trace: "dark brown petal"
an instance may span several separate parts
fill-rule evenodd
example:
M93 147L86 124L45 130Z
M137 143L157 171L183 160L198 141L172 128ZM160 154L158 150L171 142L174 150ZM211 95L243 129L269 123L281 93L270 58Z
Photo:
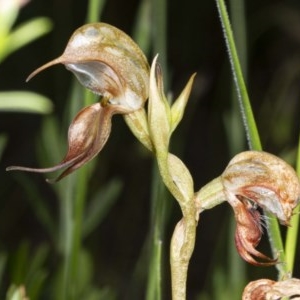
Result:
M234 210L237 226L235 236L235 241L238 252L243 259L249 263L258 266L270 266L276 264L277 260L276 259L272 259L258 251L255 248L260 241L262 235L262 231L261 218L259 211L252 207L248 206L241 202L235 208L234 206ZM260 262L254 258L259 258L266 261Z

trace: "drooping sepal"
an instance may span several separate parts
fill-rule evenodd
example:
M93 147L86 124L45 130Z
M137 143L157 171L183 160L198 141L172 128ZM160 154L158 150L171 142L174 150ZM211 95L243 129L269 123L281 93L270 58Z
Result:
M7 168L8 171L12 170L16 170L41 173L47 173L65 169L61 175L53 181L58 181L67 175L71 173L96 156L104 146L109 136L111 129L111 116L115 113L115 109L111 106L102 106L101 103L97 103L83 109L76 115L69 128L68 135L68 150L66 156L60 163L53 167L47 168L30 168L18 166L12 166Z

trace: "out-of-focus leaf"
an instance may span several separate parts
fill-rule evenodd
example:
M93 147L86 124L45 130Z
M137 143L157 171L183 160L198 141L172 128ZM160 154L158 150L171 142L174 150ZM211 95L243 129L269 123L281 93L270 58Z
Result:
M83 236L87 236L94 228L100 224L109 211L109 210L113 205L116 201L122 187L122 183L119 180L115 179L110 182L103 188L100 189L95 195L90 203L90 205L87 210L86 214L84 218L85 221L83 225Z
M5 134L1 134L0 137L0 160L2 156L2 155L6 145L7 140L7 136Z
M117 299L117 295L115 291L111 288L107 287L103 287L105 288L101 288L101 290L95 288L91 288L88 293L89 294L85 295L85 300L115 300Z
M6 38L8 33L10 30L18 15L19 11L19 5L17 1L11 1L13 0L8 1L3 0L1 1L0 2L0 25L1 23L0 30L0 39L2 43L4 37L5 38ZM0 49L3 45L1 42L0 47Z
M23 174L19 174L15 177L19 185L22 186L26 195L27 195L26 199L27 199L34 212L36 217L40 222L40 223L51 237L54 241L56 237L56 233L57 227L56 229L57 222L51 214L51 210L49 208L49 204L47 201L43 201L42 197L41 192L31 179L31 178Z
M16 254L11 258L11 264L10 268L11 272L11 281L19 285L23 283L26 287L27 293L31 300L35 300L39 299L40 293L43 287L43 285L47 277L48 273L45 269L44 266L49 253L49 247L46 245L42 245L33 253L31 253L30 245L28 241L23 241L17 250ZM14 297L20 296L21 291L16 290L20 288L15 287L15 290L11 295ZM23 300L23 298L7 298L10 300L21 299Z
M26 285L27 292L29 297L30 297L30 300L36 300L41 299L41 292L43 292L44 285L48 275L48 271L47 271L44 269L40 269L35 272Z
M20 245L14 254L10 255L10 263L9 268L10 266L10 271L11 281L18 284L24 282L26 275L29 261L30 253L30 248L29 243L26 239L20 243Z
M9 34L7 43L6 48L1 59L29 43L47 33L52 29L52 22L48 18L44 17L39 17L21 24L14 30Z
M19 91L8 91L6 92L0 92L0 111L20 112L27 113L47 114L51 112L53 108L52 102L46 97L36 93L31 92Z
M7 261L7 259L8 255L5 253L0 253L0 288L2 288L1 283L3 282L3 278L6 265Z
M29 266L26 275L29 280L35 273L36 273L42 268L45 263L49 253L49 248L47 244L42 244L44 245L39 246L37 250L34 255L34 256L31 257Z

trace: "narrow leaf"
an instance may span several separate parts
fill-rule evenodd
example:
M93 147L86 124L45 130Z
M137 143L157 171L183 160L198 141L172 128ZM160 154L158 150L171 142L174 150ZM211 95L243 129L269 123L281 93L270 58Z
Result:
M0 111L4 111L28 113L47 114L51 112L53 108L52 102L46 97L36 93L31 92L11 91L6 92L0 92Z

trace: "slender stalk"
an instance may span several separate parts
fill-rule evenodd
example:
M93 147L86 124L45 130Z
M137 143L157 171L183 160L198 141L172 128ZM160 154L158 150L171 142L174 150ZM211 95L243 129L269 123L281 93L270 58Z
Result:
M183 215L182 219L176 226L172 237L170 253L171 260L172 300L182 300L186 299L186 291L187 273L190 259L193 252L195 243L197 222L195 217L196 215L196 209L193 197L189 198L180 191L175 183L173 178L169 171L169 158L171 154L164 152L156 153L159 168L163 181L167 187L179 204Z
M72 239L73 235L72 233L73 229L72 226L73 222L72 217L73 213L72 196L72 175L63 182L58 183L61 196L60 217L60 247L64 258L63 267L63 277L61 291L58 299L71 299L70 297L71 265Z
M181 221L178 223L174 231L171 243L171 269L172 291L172 300L182 300L186 299L186 287L188 271L189 262L195 246L196 230L195 212L190 211L189 215L185 214ZM192 212L194 215L192 216Z
M223 30L226 44L228 51L234 81L242 115L250 149L258 150L262 150L261 144L256 124L253 114L249 98L243 76L236 48L233 34L224 0L216 0L218 10ZM278 222L272 215L268 215L269 219L268 228L269 238L272 250L274 256L278 258L281 263L277 264L276 266L279 272L279 277L282 278L288 272L286 262L284 250Z
M292 225L288 228L287 233L285 246L286 260L287 268L292 276L293 271L295 260L295 258L297 243L299 237L298 234L299 232L300 206L298 205L294 212L294 214L291 220L290 225ZM297 170L298 177L300 177L300 135L299 137L298 146L296 172Z
M185 299L186 293L186 284L188 265L194 248L196 228L197 223L196 218L196 206L194 200L194 193L193 180L189 171L182 161L176 156L169 153L169 146L172 126L170 116L170 107L163 92L163 82L161 70L157 63L157 56L152 63L150 74L148 113L149 132L152 142L160 174L165 185L177 201L180 206L182 212L183 218L177 225L174 231L171 243L170 255L172 288L172 300L181 300Z
M162 287L163 277L162 268L163 242L165 235L165 228L168 217L167 212L167 195L165 187L162 181L160 180L159 171L156 165L153 166L152 189L153 193L151 201L152 211L152 231L150 257L149 272L146 299L149 300L158 300L162 299ZM167 74L166 57L166 0L151 0L151 12L154 19L155 19L152 33L154 38L153 43L155 53L160 53L161 57L161 61L165 72ZM144 5L147 10L147 0L144 0ZM147 47L147 37L143 47ZM142 23L138 19L137 24ZM136 30L135 34L137 37L138 33Z
M137 15L134 26L132 36L134 41L136 41L139 46L142 50L146 56L148 56L150 52L151 46L151 32L152 28L151 13L151 7L152 1L150 0L142 0L140 3L137 13Z
M154 55L159 54L160 62L162 69L164 73L164 78L165 86L168 87L168 79L167 56L167 0L152 0L152 7L153 29L153 34L154 38L153 43Z
M103 8L106 1L104 0L90 0L88 3L88 7L87 16L86 21L87 19L87 23L98 22L102 13Z
M248 61L247 40L247 30L245 6L245 0L230 0L229 2L231 21L232 19L232 27L235 37L235 41L243 75L244 73L245 82L247 82ZM228 144L230 145L229 151L232 156L239 152L243 151L245 144L245 137L239 105L235 91L234 83L233 82L231 91L232 95L231 100L231 110L227 121L230 128L227 135ZM233 291L232 295L240 295L246 283L246 267L244 263L240 258L236 251L234 251L235 246L233 243L229 243L228 248L228 264L230 268L227 273L229 277L228 288ZM234 218L229 219L229 229L228 233L231 237L234 236L236 228L236 223Z
M262 150L262 148L255 120L253 114L249 98L242 71L240 63L235 44L235 42L228 15L225 4L223 0L216 0L217 6L219 13L224 34L226 44L228 51L231 68L238 98L246 132L250 149Z
M161 181L158 170L156 165L154 165L153 168L152 184L151 207L151 236L149 272L147 288L146 295L146 300L161 300L162 298L162 263L162 245L164 238L165 232L165 225L166 205L166 191Z
M73 291L74 299L76 299L77 292L76 291L78 284L78 280L80 280L80 274L78 277L79 271L79 261L82 244L82 238L83 218L86 199L87 198L88 180L89 177L87 167L89 166L84 166L78 171L75 189L74 194L74 200L73 223L73 230L72 247L71 260L70 258L71 263L72 281L74 286Z
M195 194L195 198L194 200L198 209L198 213L200 213L205 210L211 209L216 206L226 201L226 197L224 193L223 183L222 185L221 177L217 177L208 183L204 186L196 193Z

